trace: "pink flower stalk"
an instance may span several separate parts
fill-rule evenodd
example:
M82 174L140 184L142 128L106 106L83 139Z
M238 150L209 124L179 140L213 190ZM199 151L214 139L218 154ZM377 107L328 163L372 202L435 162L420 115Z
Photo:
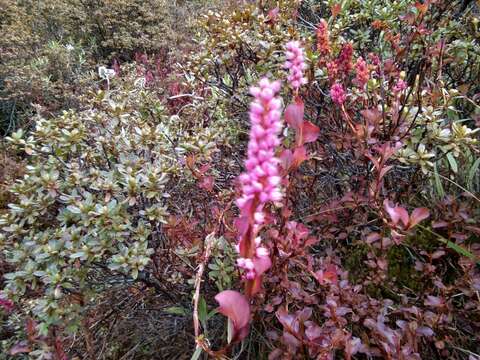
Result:
M241 213L240 218L237 222L240 234L238 249L240 256L237 262L238 266L245 270L245 278L256 283L253 289L258 288L260 276L271 266L268 249L260 246L261 239L256 235L265 219L264 206L269 202L276 202L282 200L282 194L280 190L279 160L275 155L275 149L280 143L279 135L282 129L281 114L282 102L277 96L281 86L279 81L270 82L266 77L259 81L259 86L250 88L250 92L254 97L249 113L251 123L250 138L248 146L248 156L245 163L246 171L239 178L243 195L236 201ZM252 294L246 294L251 295L257 291L251 290Z
M356 74L356 81L359 86L363 88L367 83L369 79L370 76L368 66L365 60L361 57L359 58L358 58L355 66Z
M333 101L339 105L340 106L345 102L346 98L345 90L343 88L341 84L337 83L336 83L331 87L330 91L330 95Z
M284 68L289 69L289 73L288 80L292 88L296 91L303 85L307 83L307 79L303 76L303 72L307 67L304 61L304 54L299 42L297 41L291 41L286 44L286 56L287 60L284 65Z
M338 57L336 60L338 69L341 72L346 76L349 74L353 67L352 62L353 51L353 47L351 43L346 43L342 48Z
M335 61L331 61L326 64L329 79L333 81L333 80L337 78L338 72L338 67L336 62Z

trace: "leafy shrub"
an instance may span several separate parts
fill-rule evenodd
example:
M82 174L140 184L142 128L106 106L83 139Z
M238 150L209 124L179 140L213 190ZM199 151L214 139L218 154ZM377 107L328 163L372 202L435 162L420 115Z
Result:
M42 322L42 334L46 334L49 325L78 325L77 317L82 306L94 302L95 294L109 287L100 280L113 271L135 279L145 279L145 271L156 248L163 246L160 238L162 223L166 223L169 211L168 204L172 189L172 180L176 178L179 170L178 157L184 147L176 118L166 116L163 106L151 92L145 90L132 78L118 81L109 93L101 90L89 96L89 108L81 112L70 111L51 119L37 118L35 130L26 137L21 129L8 139L29 155L25 176L10 188L16 199L9 206L9 212L2 217L2 242L7 260L17 271L6 275L8 282L7 289L15 300L22 303L32 297L36 300L27 306Z
M0 41L3 62L0 66L0 95L2 99L0 104L2 132L7 133L24 124L34 111L32 104L41 106L44 112L58 113L71 108L80 108L77 98L93 79L91 73L95 67L114 62L131 61L137 52L163 54L165 66L181 53L183 48L188 48L189 24L188 15L198 5L187 3L182 6L175 6L170 2L162 0L88 1L28 1L2 0L0 7L4 15L0 23L0 33L5 34Z

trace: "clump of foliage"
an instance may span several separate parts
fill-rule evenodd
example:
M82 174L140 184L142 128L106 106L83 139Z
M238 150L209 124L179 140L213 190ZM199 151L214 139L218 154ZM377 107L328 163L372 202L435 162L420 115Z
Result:
M217 296L221 312L229 318L228 346L213 351L199 336L197 349L218 356L231 351L235 341L244 338L249 324L269 337L270 358L317 358L352 357L357 354L387 358L415 358L467 353L471 345L457 332L470 330L450 328L454 318L463 318L466 310L452 298L451 276L463 276L470 290L459 290L470 311L479 312L473 295L478 287L478 220L478 198L469 190L477 186L467 178L478 179L478 131L475 120L480 109L468 91L461 93L442 71L444 64L456 59L453 49L438 51L437 36L442 31L437 16L444 8L444 3L404 4L397 8L406 26L397 25L398 17L385 18L380 33L372 33L369 49L358 42L360 30L349 33L341 28L352 26L345 16L349 5L332 4L330 21L317 19L318 27L301 16L315 8L311 2L303 2L298 12L309 64L306 74L309 80L303 89L294 92L294 102L285 109L285 120L295 135L295 139L288 137L283 141L284 150L278 149L284 167L283 182L287 196L280 211L272 207L266 216L266 228L258 234L270 254L271 264L263 279L264 292L252 300L248 274L245 280L246 303L237 292L225 291ZM445 220L444 203L446 180L452 196L468 198L463 220L457 226ZM276 65L267 71L275 77L286 78L278 65L284 58L276 52ZM236 225L241 255L245 234L245 221L237 221ZM353 262L349 261L351 246L364 249ZM257 269L255 257L251 268L241 257L239 268ZM430 53L430 60L418 60L420 51ZM414 206L410 212L405 206L392 204L392 200ZM232 61L228 57L219 61L218 69ZM363 271L345 268L353 263L363 267ZM453 232L443 233L448 223L454 226ZM476 72L476 62L469 62L469 71ZM451 338L459 342L457 346L447 346ZM378 19L373 16L373 28L379 28ZM423 223L430 218L433 229ZM312 141L314 145L305 148L304 143ZM414 293L410 286L420 291L420 296ZM304 33L315 30L315 37ZM308 226L291 219L302 219ZM420 337L421 342L408 340Z
M158 55L166 68L185 49L189 49L189 15L199 4L189 2L179 6L165 0L85 1L76 0L68 1L31 1L1 0L0 9L3 15L0 23L2 62L0 66L0 131L7 134L28 122L35 109L32 105L42 106L43 111L56 114L71 108L82 108L78 98L95 78L96 67L111 64L132 61L137 53Z
M208 156L215 147L209 140L211 130L198 129L191 135L184 133L178 117L169 117L155 93L144 88L142 81L136 81L134 69L124 68L124 72L134 75L111 81L109 90L98 89L87 95L84 104L87 108L81 112L67 111L60 116L47 119L40 117L36 119L35 129L27 135L21 129L6 139L29 157L24 177L11 186L10 190L14 197L0 221L2 229L1 241L5 260L14 271L5 275L7 282L5 291L25 312L34 315L39 321L39 335L46 336L53 327L67 328L71 333L80 327L82 311L111 287L108 279L119 273L121 282L142 281L151 285L152 259L161 255L157 252L167 245L162 236L172 206L177 207L174 194L181 185L181 166L179 159L186 152L195 149L199 157ZM164 289L160 283L154 282L158 292Z
M97 263L136 279L149 262L153 251L148 242L149 237L168 215L165 200L168 194L165 188L171 175L175 173L175 152L169 139L172 130L168 125L168 118L164 117L162 105L139 88L131 87L116 94L101 90L93 95L91 108L80 113L70 111L51 119L37 118L35 130L26 137L21 129L7 138L30 156L26 173L11 189L18 200L9 205L9 212L2 218L3 244L9 248L6 252L7 261L16 265L17 271L5 276L9 281L7 288L18 301L27 292L43 288L46 297L32 304L46 326L58 323L63 316L72 317L76 315L75 307L89 298L83 287L90 268ZM82 297L75 302L64 299L76 294Z

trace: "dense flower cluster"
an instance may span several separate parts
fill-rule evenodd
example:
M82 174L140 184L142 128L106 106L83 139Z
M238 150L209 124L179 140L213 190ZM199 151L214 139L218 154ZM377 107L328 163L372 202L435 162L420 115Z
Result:
M279 160L275 155L275 149L280 143L279 135L282 129L281 116L281 100L276 96L280 89L281 85L279 81L270 82L266 77L259 82L259 87L252 87L249 92L255 97L250 108L250 119L251 123L250 138L248 146L248 157L245 163L246 171L239 177L242 189L242 195L236 202L241 212L241 218L246 219L252 226L253 234L255 234L263 223L265 218L264 209L265 204L270 201L275 202L281 200L282 196L279 186L281 179L278 168ZM255 236L252 243L251 238L241 237L238 249L241 257L236 261L240 267L246 270L246 278L251 280L269 267L268 251L260 246L260 238Z
M344 102L346 100L346 96L345 91L342 86L341 84L337 83L331 87L330 91L330 95L332 99L332 101L341 106Z
M338 57L336 60L336 63L339 71L345 75L345 76L349 74L353 67L352 62L353 51L353 47L351 43L346 43L342 48Z
M327 70L329 79L332 81L337 78L338 72L338 67L336 62L335 61L331 61L326 64L326 66Z
M370 76L368 66L365 60L361 57L359 57L355 65L356 75L356 79L355 79L358 86L363 87L367 84L368 81Z
M325 56L329 54L330 52L330 46L329 35L328 24L326 20L325 19L321 19L318 25L316 30L317 40L317 51L318 51L320 55Z
M287 60L285 63L284 67L289 70L288 80L294 90L297 91L300 87L302 85L306 84L307 82L306 78L302 75L306 67L304 60L304 54L299 42L297 41L289 41L286 46L286 56Z

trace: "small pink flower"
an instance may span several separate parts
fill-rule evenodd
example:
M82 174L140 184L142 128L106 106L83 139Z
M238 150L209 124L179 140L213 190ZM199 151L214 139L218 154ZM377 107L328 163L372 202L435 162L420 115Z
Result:
M346 99L346 95L344 90L341 84L337 83L331 87L330 91L330 95L333 101L339 105L341 106L345 101Z
M393 89L393 90L395 93L399 93L406 89L407 88L407 84L401 79L398 79Z
M290 41L286 46L286 56L287 60L284 65L284 68L289 69L289 73L288 80L291 86L294 90L298 90L301 86L307 83L307 79L303 76L303 72L307 67L304 61L304 54L299 42L297 41Z

